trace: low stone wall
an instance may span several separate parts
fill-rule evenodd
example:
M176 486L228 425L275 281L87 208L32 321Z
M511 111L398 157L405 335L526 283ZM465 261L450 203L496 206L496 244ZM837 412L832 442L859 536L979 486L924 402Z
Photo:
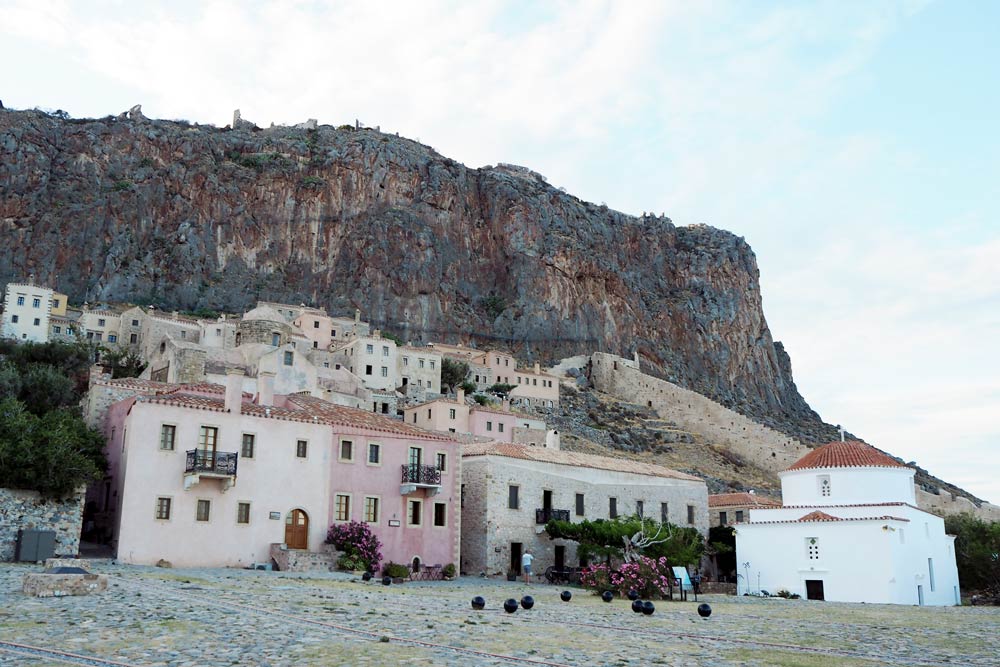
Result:
M312 552L301 550L290 550L278 543L272 543L270 550L270 555L279 571L302 572L328 572L336 570L336 563L343 552L338 551L331 546L324 544L321 552Z
M92 565L90 559L56 558L50 558L45 560L44 566L46 570L51 570L60 567L77 567L89 571Z
M737 591L737 586L735 583L713 582L707 582L703 581L699 586L700 593L705 594L715 594L736 595Z
M106 591L108 584L108 575L90 574L58 574L30 573L23 576L22 591L27 595L38 597L55 597L84 595Z
M79 547L84 499L84 493L82 488L72 500L60 501L42 499L37 492L0 488L0 562L14 560L18 530L55 530L55 555L73 556L79 552Z

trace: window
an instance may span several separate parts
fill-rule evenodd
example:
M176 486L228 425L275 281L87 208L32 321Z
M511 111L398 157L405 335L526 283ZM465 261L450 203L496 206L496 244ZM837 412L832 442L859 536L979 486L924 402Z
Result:
M408 500L407 525L417 526L421 525L422 505L422 501L418 500Z
M108 342L113 342L111 343L117 342L117 335L115 334L108 334Z
M719 525L724 527L727 523L727 512L723 511L719 511Z
M181 337L182 339L186 339L187 335L187 331L181 331ZM100 334L98 334L98 339L100 339Z
M449 418L453 420L456 419L456 409L452 408L450 409L449 410Z
M930 591L933 592L935 591L935 578L934 569L933 558L928 558L927 560L929 579L929 583Z
M284 365L289 366L293 365L294 355L293 351L285 351L283 357L283 361Z
M636 513L641 519L644 515L644 501L640 500L636 500Z
M313 349L318 349L318 342L314 341L312 345Z
M341 440L339 459L343 461L353 461L353 442L349 440Z
M379 519L379 498L378 497L365 497L365 514L364 521L371 523L377 523Z
M250 524L250 503L246 502L239 502L237 508L237 524Z
M209 521L211 504L211 500L200 499L197 501L196 514L196 521L205 522Z
M219 337L222 335L222 332L220 328L216 328L215 330L215 334L218 338Z
M41 303L41 302L40 298L35 297L32 301L32 307L35 308L39 308ZM103 326L103 320L101 320L101 326Z
M403 364L404 366L408 366L409 358L404 356L403 359Z
M369 354L373 354L374 352L374 346L371 344L367 344L366 347L366 353Z
M425 366L425 360L421 358L418 361L419 368L424 368Z
M39 326L40 324L40 318L34 318L33 321L33 325L35 326Z
M335 329L331 329L331 338L336 338L336 336L337 334Z
M436 461L437 469L442 472L446 472L446 463L447 457L446 453L440 452L436 454Z
M462 507L466 506L465 505L466 484L462 484L460 488L460 506Z
M104 335L100 332L98 332L94 334L94 338L99 341L101 341L103 336Z
M175 448L176 425L164 424L161 426L160 449L163 450L174 450Z
M57 334L61 333L61 327L59 326L53 326L53 331L56 335Z
M611 497L613 498L609 498L609 518L613 519L617 518L618 514L617 507L617 498Z
M446 527L446 503L434 503L434 527Z
M829 475L821 475L817 477L820 495L823 497L829 497L831 494L831 488L830 479Z
M382 356L389 356L389 347L387 346L382 346Z
M508 509L519 509L519 487L515 485L509 485L508 494Z
M818 538L814 537L809 537L805 539L807 551L807 558L810 560L818 560L820 555L819 548Z
M335 497L335 521L350 521L350 496L345 494L337 494Z
M372 365L366 365L365 375L370 376L373 374L372 368L373 369Z
M502 422L498 422L498 431L501 433L505 432L504 431L504 425Z
M172 500L168 497L157 497L155 518L159 520L169 520L171 515L171 508Z
M308 442L305 440L297 440L296 447L296 457L301 458L306 458L307 456Z
M738 524L739 523L743 522L744 518L744 512L738 509L735 513L735 520Z
M381 376L383 377L387 377L388 375L388 367L383 366L382 368L381 366Z
M695 505L687 505L687 523L694 526L695 520Z
M17 305L22 307L25 303L25 297L23 296L18 296L17 299Z
M19 320L19 316L15 314L11 316L11 319L13 323L17 323Z
M380 464L380 445L375 443L369 443L368 448L368 464Z
M131 325L134 327L138 327L139 325L139 320L135 319L134 318L131 322Z
M60 300L58 299L54 299L52 303L52 307L57 310L60 306Z
M430 360L429 363L431 369L435 369L435 360Z
M280 334L278 333L272 333L271 340L271 345L276 347L280 345Z
M255 438L255 434L242 433L241 456L245 458L254 458Z
M318 329L320 324L318 320L313 322L313 326Z
M585 516L585 499L584 494L580 493L575 493L575 512L577 516Z
M198 444L198 449L204 452L215 452L218 436L218 427L201 426L200 428Z
M493 429L493 424L491 421L487 421L486 424L486 430L488 431L492 431Z
M106 326L106 320L103 318L99 318L98 321L98 327L102 327Z

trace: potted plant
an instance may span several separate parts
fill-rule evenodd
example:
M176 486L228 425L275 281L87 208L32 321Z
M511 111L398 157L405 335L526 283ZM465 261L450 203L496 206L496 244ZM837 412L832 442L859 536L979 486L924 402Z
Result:
M512 582L517 580L517 574L516 572L513 568L509 568L507 572L507 580Z
M445 580L453 580L456 574L456 568L454 563L449 563L442 568L442 578Z

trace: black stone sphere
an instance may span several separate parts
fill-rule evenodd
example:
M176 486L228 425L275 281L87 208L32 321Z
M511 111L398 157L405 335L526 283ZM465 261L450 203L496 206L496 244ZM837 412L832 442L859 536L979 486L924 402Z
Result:
M609 603L613 601L614 595L611 591L605 591L602 595L601 597L604 602Z
M632 611L636 613L643 613L643 602L637 599L632 601L631 606Z
M363 573L362 578L366 582L371 580L372 579L372 575L371 573L367 571Z
M382 581L383 585L388 586L392 583L392 579L388 576L383 576Z
M526 610L530 610L534 606L535 602L532 596L526 595L522 597L520 603L522 608Z
M632 589L628 591L627 595L628 599L634 601L639 599L640 597L639 593L636 590Z
M655 610L654 604L650 601L641 602L642 606L642 613L646 615L652 615Z
M706 603L703 603L698 606L697 610L699 615L704 618L708 618L712 612L710 605Z
M565 590L561 592L560 597L562 601L566 602L570 601L572 597L572 593L567 590Z
M518 608L518 601L512 598L506 600L503 605L504 609L507 613L514 613Z
M483 610L485 607L485 599L481 596L477 596L472 599L471 604L473 609L478 610Z

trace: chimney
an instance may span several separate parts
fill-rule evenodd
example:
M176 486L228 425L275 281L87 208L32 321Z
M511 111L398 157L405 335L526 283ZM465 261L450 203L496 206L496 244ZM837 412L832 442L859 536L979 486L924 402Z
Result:
M535 361L534 366L534 373L536 374L540 374L541 370L540 369L540 363Z
M273 405L274 397L274 383L275 373L272 371L258 371L258 405L269 407Z
M242 368L236 367L230 367L226 369L226 383L225 406L226 412L232 413L237 415L241 413L242 405L242 382L245 374Z
M361 317L361 312L359 308L355 308L355 315L354 319L355 325L355 330L359 326Z
M465 390L460 387L456 389L456 401L460 404L465 404Z

